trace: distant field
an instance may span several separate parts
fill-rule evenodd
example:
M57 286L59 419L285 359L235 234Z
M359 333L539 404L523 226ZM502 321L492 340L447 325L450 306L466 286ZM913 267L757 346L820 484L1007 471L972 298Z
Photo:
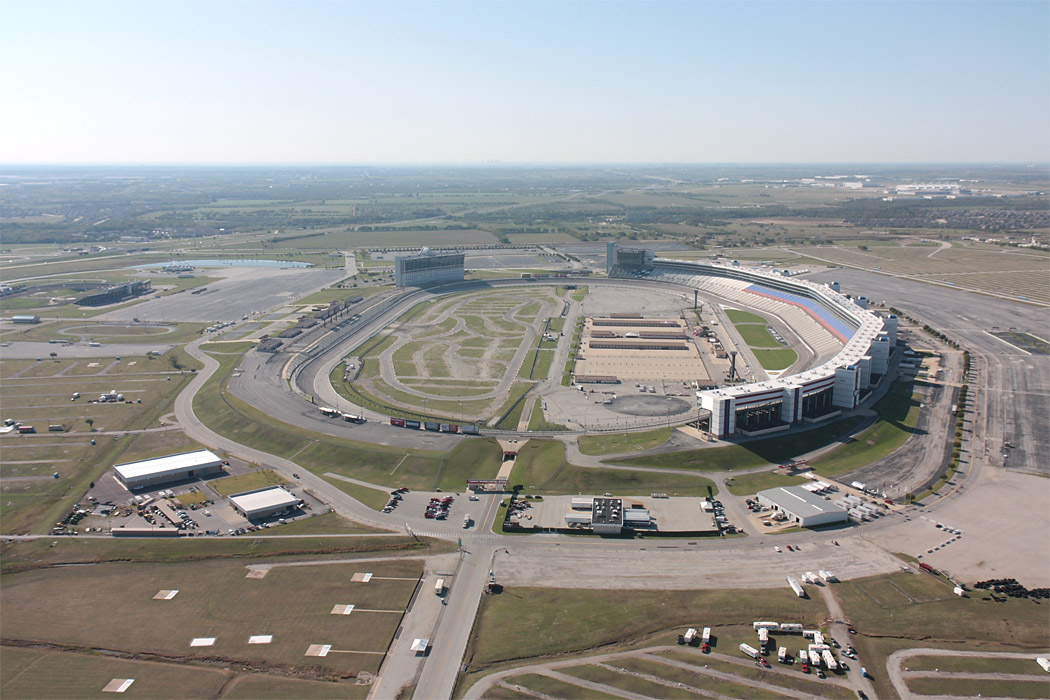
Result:
M87 491L88 485L114 463L133 460L133 453L195 444L176 431L126 436L95 436L92 431L119 431L158 427L159 417L170 411L174 398L192 376L173 371L167 359L142 357L69 359L60 358L56 361L4 361L0 366L4 378L0 385L0 402L4 407L4 416L35 426L38 434L23 436L11 434L0 437L4 457L0 472L5 479L0 485L0 527L4 533L22 533L49 527L64 516L64 510ZM113 389L134 403L87 403L91 399ZM63 432L50 433L47 426L62 425ZM70 401L74 390L81 393L80 400Z
M1034 301L1050 303L1050 286L1046 283L1050 274L1050 254L1041 251L1010 248L993 248L954 241L950 247L942 249L930 246L904 245L870 247L866 252L853 245L821 246L810 248L793 248L794 252L833 263L870 269L876 268L885 273L900 274L953 285L964 289L1016 296L1025 296Z

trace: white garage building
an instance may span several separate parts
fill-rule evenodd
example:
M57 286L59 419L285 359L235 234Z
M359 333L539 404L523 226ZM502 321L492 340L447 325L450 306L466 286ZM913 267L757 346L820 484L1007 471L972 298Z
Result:
M117 478L128 490L137 490L165 483L222 472L222 459L209 450L194 451L117 465L113 467Z
M300 499L290 492L281 487L273 486L231 495L229 499L235 510L249 520L263 519L286 511L296 506Z
M782 487L760 491L757 495L759 504L784 514L790 521L805 527L813 527L846 522L848 518L846 510L819 495L806 490L801 485L791 487Z

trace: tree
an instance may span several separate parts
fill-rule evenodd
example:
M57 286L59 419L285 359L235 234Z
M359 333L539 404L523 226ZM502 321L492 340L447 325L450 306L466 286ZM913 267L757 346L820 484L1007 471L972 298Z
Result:
M88 425L91 432L94 432L93 426L94 422L94 418L87 418L86 421L87 425Z
M53 360L57 361L57 352L50 352L50 356Z

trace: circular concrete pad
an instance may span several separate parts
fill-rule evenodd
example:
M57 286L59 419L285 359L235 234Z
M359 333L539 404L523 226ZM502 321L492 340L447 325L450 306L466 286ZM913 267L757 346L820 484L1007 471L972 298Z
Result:
M688 402L678 398L662 396L649 396L640 395L632 396L618 397L605 407L620 414L636 416L668 416L680 414L690 410L692 405Z

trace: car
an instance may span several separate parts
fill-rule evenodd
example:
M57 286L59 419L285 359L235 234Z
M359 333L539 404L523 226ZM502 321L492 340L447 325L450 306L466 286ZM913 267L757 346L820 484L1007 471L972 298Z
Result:
M850 627L849 629L848 627L848 632L851 634L857 634L857 632L855 628Z
M471 495L468 500L473 501L477 501L479 500L478 496L474 495Z
M862 691L858 690L857 692L858 700L868 700L868 697L864 691Z
M833 647L837 649L841 649L841 645L835 638L831 638L830 641Z
M801 670L803 674L808 674L810 670L809 668L809 664L807 662L803 662L801 666Z
M429 511L428 510L425 514L425 518L429 519L433 519L436 517L434 513Z
M701 648L702 653L710 653L710 647L709 643L704 642L706 643L702 643Z
M850 670L849 665L844 661L839 660L839 666L841 670L845 672Z
M817 677L821 679L825 679L826 678L826 674L824 672L822 668L817 668L816 673Z

